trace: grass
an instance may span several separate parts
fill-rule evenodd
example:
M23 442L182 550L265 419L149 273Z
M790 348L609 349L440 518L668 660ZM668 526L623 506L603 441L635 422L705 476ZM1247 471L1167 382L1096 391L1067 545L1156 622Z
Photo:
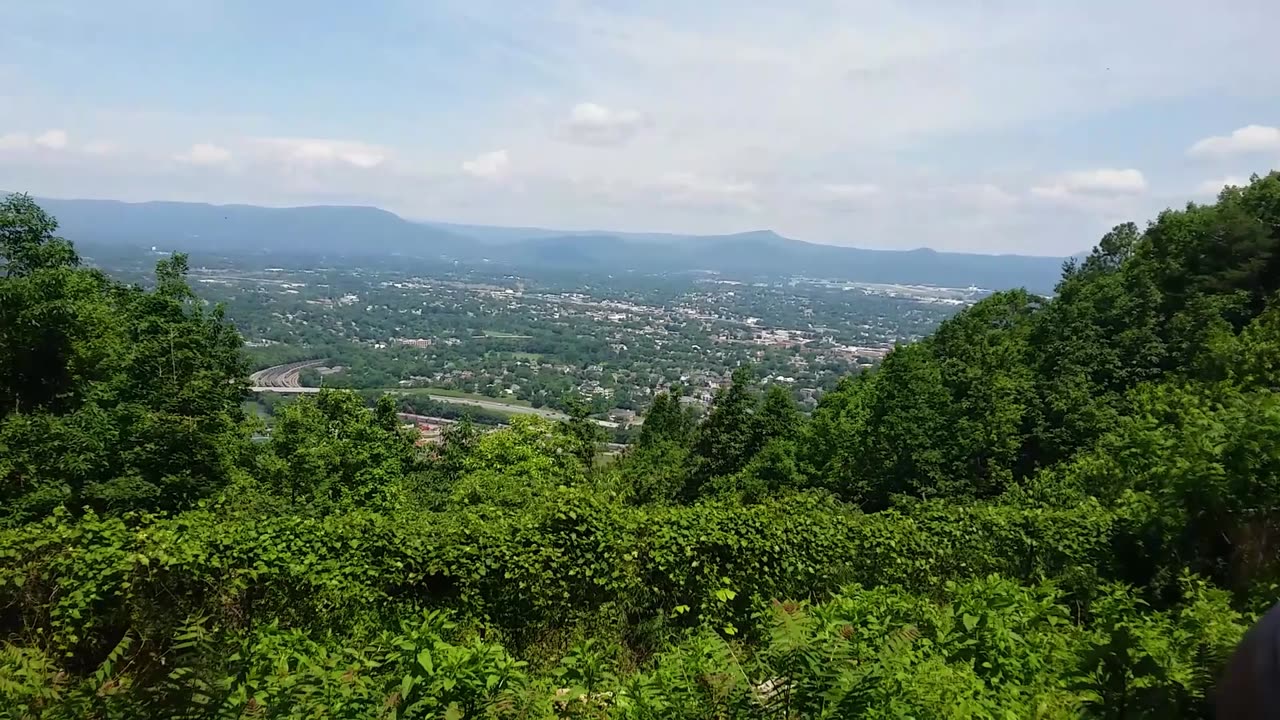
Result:
M481 394L464 392L457 390L442 388L412 388L399 391L405 394L431 395L489 402L522 407L531 407L530 402L512 397L504 397L494 398Z
M250 400L242 402L241 406L244 411L261 419L266 419L271 417L271 413L267 406L257 401Z

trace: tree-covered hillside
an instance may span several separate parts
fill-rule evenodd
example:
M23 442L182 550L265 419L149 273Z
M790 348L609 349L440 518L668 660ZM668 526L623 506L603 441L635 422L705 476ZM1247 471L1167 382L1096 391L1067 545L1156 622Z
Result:
M1117 226L1083 262L1067 264L1053 298L1004 291L957 315L926 340L895 349L878 370L847 379L806 418L783 391L760 392L745 366L702 418L664 394L649 408L637 443L613 463L597 457L598 431L580 412L562 424L525 416L490 434L460 422L438 447L420 448L399 424L390 397L369 408L358 395L330 390L287 406L266 442L254 442L254 422L241 411L247 369L236 331L188 288L182 255L160 262L152 289L124 286L81 264L48 215L23 195L0 205L0 718L270 717L395 718L1128 718L1211 717L1216 676L1248 624L1280 594L1280 173L1163 215L1145 227Z

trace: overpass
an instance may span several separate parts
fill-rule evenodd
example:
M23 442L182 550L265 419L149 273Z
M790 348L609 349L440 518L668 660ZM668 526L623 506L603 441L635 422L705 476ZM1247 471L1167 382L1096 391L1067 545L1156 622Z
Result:
M263 369L251 374L249 378L252 388L255 392L276 389L288 389L295 392L300 391L317 390L319 389L301 388L299 379L299 375L302 370L311 367L323 366L327 359L320 359L288 363Z

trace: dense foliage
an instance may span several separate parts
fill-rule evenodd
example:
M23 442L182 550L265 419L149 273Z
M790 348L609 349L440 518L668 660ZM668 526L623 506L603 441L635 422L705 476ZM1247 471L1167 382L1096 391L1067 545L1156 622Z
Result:
M0 524L38 519L60 505L104 509L179 510L218 491L233 474L243 435L240 406L246 369L239 336L223 319L221 311L205 309L185 282L187 259L179 255L159 262L152 291L115 283L98 271L82 267L70 243L54 238L55 222L25 196L12 196L0 205L0 419Z
M1144 230L1126 224L1109 233L1086 260L1068 265L1053 299L1003 291L948 320L929 339L896 348L877 371L847 378L806 417L777 385L758 391L750 367L740 367L703 418L681 405L678 393L657 395L633 447L611 463L596 453L601 433L571 398L565 423L526 416L488 433L465 421L450 428L442 445L419 448L397 422L395 401L330 390L285 405L266 441L251 441L253 423L240 412L246 367L235 331L186 287L182 256L161 261L152 290L122 285L81 265L48 216L22 195L8 198L0 211L0 717L473 717L712 718L745 717L1135 718L1210 717L1216 675L1250 620L1277 599L1280 461L1280 174L1164 215Z

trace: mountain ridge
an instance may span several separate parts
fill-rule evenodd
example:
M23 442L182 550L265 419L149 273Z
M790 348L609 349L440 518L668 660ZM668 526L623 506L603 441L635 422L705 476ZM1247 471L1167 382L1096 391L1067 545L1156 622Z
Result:
M1044 294L1053 291L1065 258L1023 255L943 252L929 248L886 250L830 245L786 237L769 228L710 235L613 231L562 231L546 228L474 225L410 220L384 209L365 205L318 205L287 207L159 201L128 202L115 200L39 198L38 202L59 219L62 234L73 241L92 244L151 246L190 252L243 252L333 255L359 257L390 255L495 263L516 268L528 266L588 271L632 271L658 273L699 270L737 276L807 276L853 281L1001 289L1021 287Z

